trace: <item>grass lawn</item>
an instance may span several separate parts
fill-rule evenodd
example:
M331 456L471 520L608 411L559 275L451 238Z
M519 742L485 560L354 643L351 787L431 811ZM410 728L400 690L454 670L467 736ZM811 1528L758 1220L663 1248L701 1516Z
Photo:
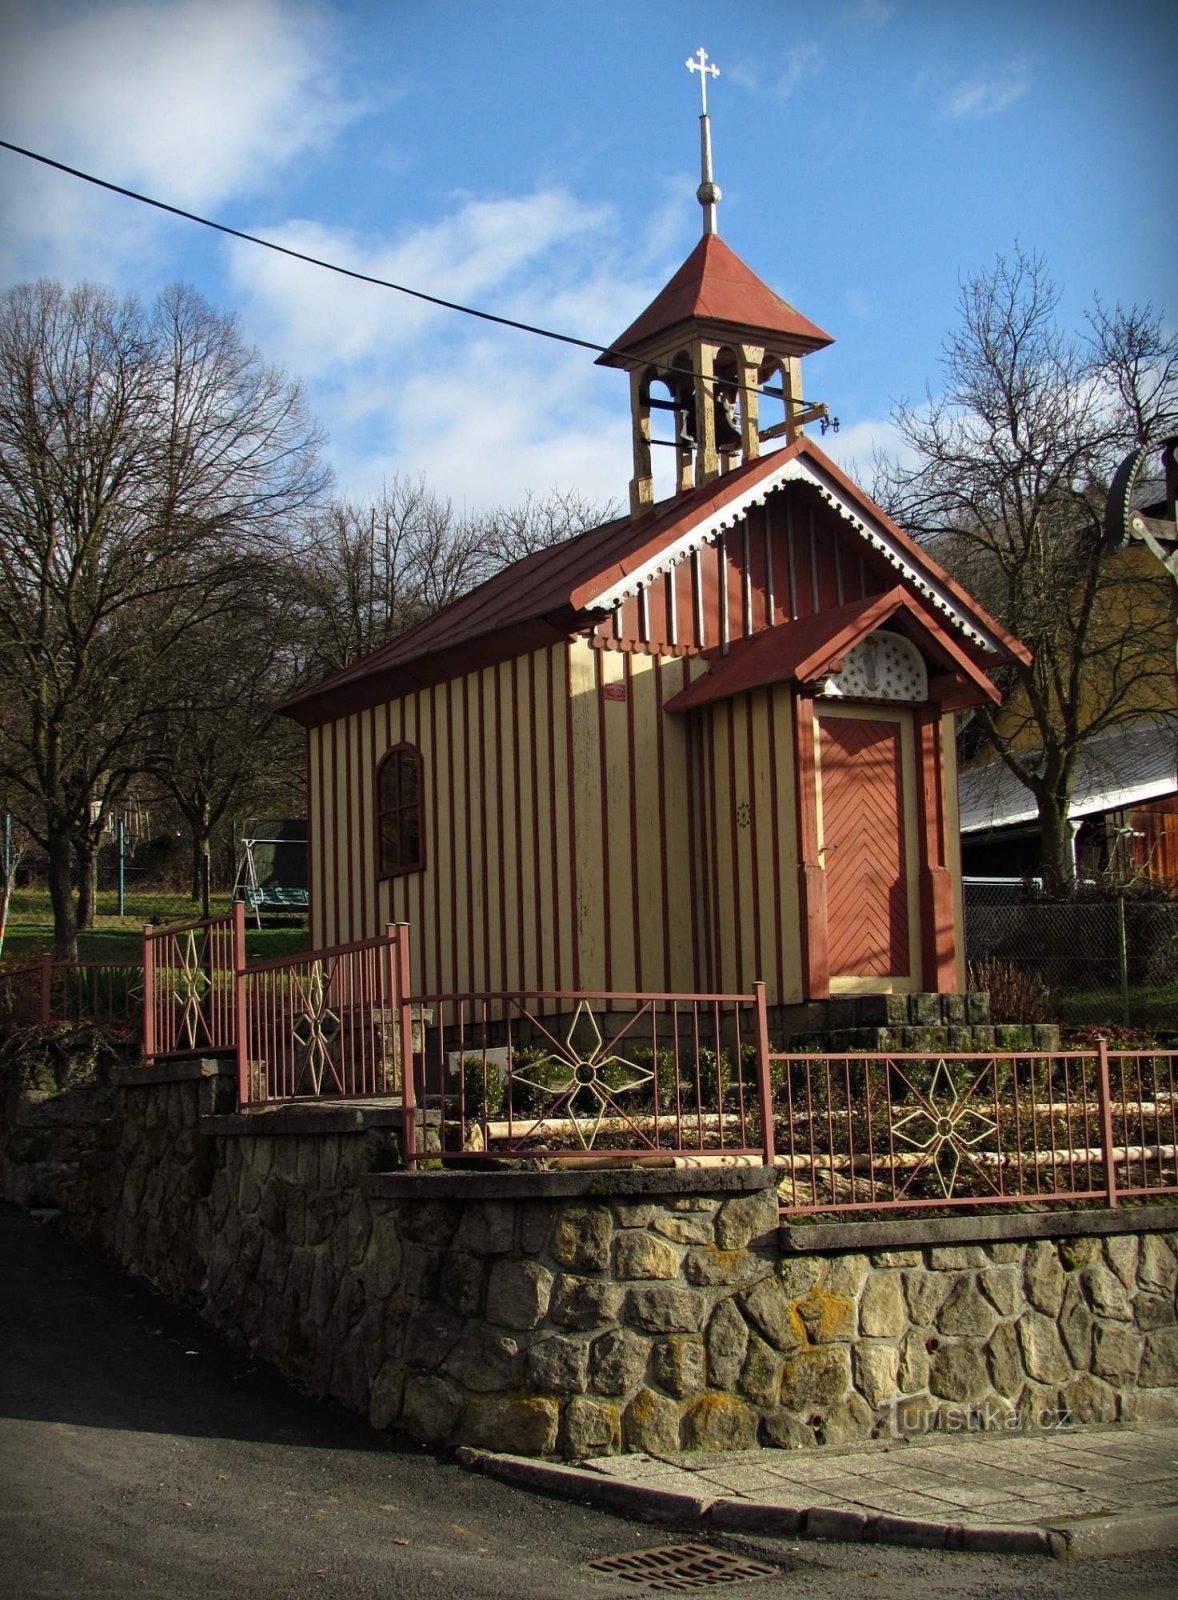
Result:
M1129 988L1127 1016L1121 990L1117 987L1058 993L1055 998L1055 1007L1060 1021L1072 1026L1125 1024L1138 1028L1178 1028L1178 982L1148 986L1137 986Z
M149 893L128 893L125 898L125 916L118 918L115 891L100 892L95 926L79 934L79 958L84 961L134 962L142 959L143 925L150 920L158 925L194 920L200 917L200 906L180 896L167 897ZM53 922L47 895L42 890L18 889L13 892L3 952L5 965L20 965L29 958L53 951ZM246 917L247 955L256 958L289 954L308 947L308 931L303 921L290 919L259 929L252 918ZM228 910L229 900L223 896L212 903L214 915Z

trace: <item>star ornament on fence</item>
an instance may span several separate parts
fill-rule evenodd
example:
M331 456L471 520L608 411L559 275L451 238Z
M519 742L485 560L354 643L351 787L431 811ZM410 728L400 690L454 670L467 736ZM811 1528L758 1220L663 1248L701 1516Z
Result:
M626 1108L616 1098L653 1082L654 1070L641 1067L614 1052L603 1040L599 1026L587 1001L579 1001L559 1053L549 1053L532 1068L533 1078L517 1071L514 1080L550 1097L549 1105L536 1122L533 1132L548 1121L560 1118L568 1121L582 1150L592 1149L607 1114L622 1119L646 1145L652 1142L637 1129ZM573 1106L584 1092L595 1102L595 1112L578 1116ZM589 1049L580 1048L574 1039L581 1023L587 1024ZM607 1070L612 1081L605 1080Z
M321 1095L325 1076L330 1072L334 1078L332 1052L341 1032L341 1018L329 1005L330 973L325 978L324 962L313 961L306 976L296 980L301 1009L292 1022L291 1032L295 1043L298 1068L309 1071L314 1095Z
M924 1155L904 1186L905 1193L919 1172L930 1166L935 1171L945 1199L952 1198L963 1157L983 1176L991 1189L994 1183L976 1161L971 1152L998 1133L997 1122L971 1104L972 1095L985 1076L985 1072L962 1094L954 1083L944 1060L938 1060L926 1093L914 1090L922 1104L893 1123L893 1136Z
M204 1002L211 986L210 979L203 963L203 944L198 948L196 930L189 930L183 940L176 943L179 965L175 986L175 997L180 1007L180 1031L190 1050L198 1048L198 1033L207 1036L208 1029L204 1013Z

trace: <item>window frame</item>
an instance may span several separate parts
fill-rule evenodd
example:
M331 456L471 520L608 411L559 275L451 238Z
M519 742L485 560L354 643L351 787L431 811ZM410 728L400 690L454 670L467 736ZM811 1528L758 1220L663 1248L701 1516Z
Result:
M418 747L407 741L400 741L388 749L376 767L375 778L374 809L376 876L381 881L399 877L424 870L426 865L426 847L424 821L424 774L422 754ZM415 805L417 828L417 854L415 860L395 865L386 864L384 844L384 821L390 816L398 818L398 846L402 839L400 819L411 809L400 801L402 759L407 757L412 761L416 779ZM384 774L395 759L397 767L397 802L388 809L382 805L382 790Z

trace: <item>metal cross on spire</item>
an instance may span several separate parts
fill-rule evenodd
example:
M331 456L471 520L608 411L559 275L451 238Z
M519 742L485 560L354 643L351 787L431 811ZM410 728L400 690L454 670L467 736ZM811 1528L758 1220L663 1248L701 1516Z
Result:
M707 117L707 98L706 85L708 76L718 77L720 69L713 63L709 64L705 48L701 46L697 50L695 57L688 58L685 64L690 71L699 72L702 102L702 115Z
M716 206L721 197L721 190L713 180L710 126L707 104L707 77L718 77L720 69L713 63L708 62L706 50L701 45L694 56L686 61L687 70L700 73L702 108L700 120L701 140L701 182L697 191L697 197L704 211L703 224L704 236L716 233Z

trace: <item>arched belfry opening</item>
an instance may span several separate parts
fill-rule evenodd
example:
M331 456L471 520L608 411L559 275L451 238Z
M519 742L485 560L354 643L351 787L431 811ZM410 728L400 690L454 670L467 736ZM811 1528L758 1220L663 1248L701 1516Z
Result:
M688 65L704 83L704 109L701 118L701 182L696 195L703 209L703 237L656 299L597 360L630 372L634 464L630 490L631 515L639 517L656 501L652 454L674 443L676 492L685 493L759 456L763 442L781 437L791 441L804 423L826 414L823 406L802 407L801 358L833 342L828 334L776 294L743 263L716 233L716 210L722 194L712 178L710 126L706 106L706 79L717 74L702 50ZM652 412L674 411L676 422L673 442L657 427L652 430Z

